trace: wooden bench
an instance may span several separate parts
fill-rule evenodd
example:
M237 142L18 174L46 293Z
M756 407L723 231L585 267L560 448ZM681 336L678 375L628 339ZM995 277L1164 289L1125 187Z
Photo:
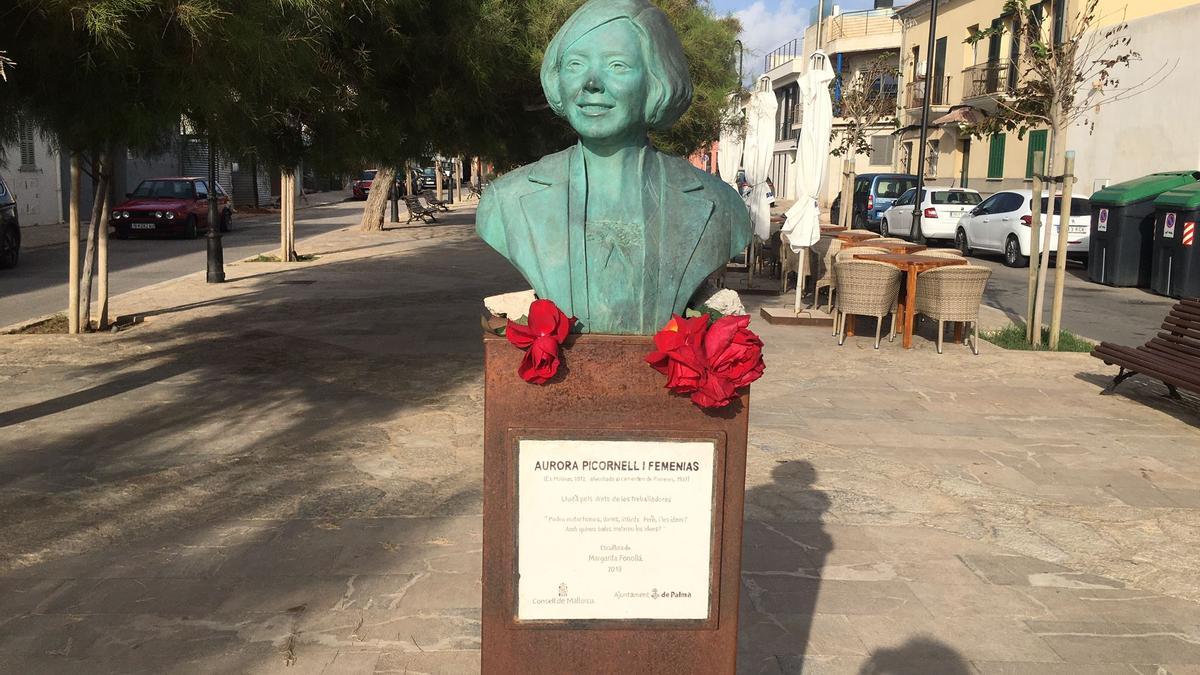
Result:
M415 219L428 223L437 222L435 215L437 209L424 202L425 200L419 197L405 197L404 200L409 216L406 222L410 223Z
M1165 319L1158 335L1142 346L1134 348L1103 342L1090 353L1110 365L1118 365L1121 370L1105 393L1110 393L1125 380L1138 373L1161 381L1167 386L1171 398L1180 399L1179 388L1200 395L1200 300L1182 300L1173 307Z

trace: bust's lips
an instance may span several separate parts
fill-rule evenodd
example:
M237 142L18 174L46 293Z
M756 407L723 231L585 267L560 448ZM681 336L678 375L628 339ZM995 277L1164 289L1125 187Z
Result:
M614 107L612 104L593 102L581 102L576 104L585 116L597 116L604 115Z

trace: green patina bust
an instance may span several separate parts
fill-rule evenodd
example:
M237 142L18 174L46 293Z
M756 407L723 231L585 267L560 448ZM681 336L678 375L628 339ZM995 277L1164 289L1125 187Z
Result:
M590 0L571 16L549 44L541 69L542 86L551 108L569 122L580 138L576 145L505 175L488 189L478 209L478 231L482 238L515 265L540 297L554 301L563 311L578 318L583 332L651 335L683 308L703 281L746 247L752 230L746 206L731 186L680 159L657 152L648 139L649 130L670 128L692 103L692 85L681 43L664 13L644 0Z

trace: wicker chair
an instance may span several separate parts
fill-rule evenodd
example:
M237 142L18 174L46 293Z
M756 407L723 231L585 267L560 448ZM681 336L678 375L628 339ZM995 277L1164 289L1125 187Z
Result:
M851 229L847 231L850 233L873 234L878 234L873 231L864 229Z
M991 270L985 267L968 265L956 265L931 269L918 275L915 311L938 322L937 351L942 354L944 322L970 322L972 326L972 352L977 355L979 335L978 327L979 311Z
M835 263L838 288L837 297L837 307L840 318L835 321L839 330L839 345L844 344L847 320L853 316L874 316L877 320L875 340L875 350L880 346L882 319L891 312L892 318L889 340L894 340L896 329L896 309L902 273L898 268L881 262L856 260Z
M836 262L840 262L854 260L856 255L867 254L883 254L887 253L886 249L866 246L856 246L852 247L841 247L836 256Z
M814 247L814 257L816 268L812 271L815 280L813 304L819 306L819 293L821 288L828 288L828 311L832 312L834 295L836 288L833 272L835 258L841 250L843 242L835 238L827 237L822 237Z
M907 243L902 239L894 237L878 237L873 239L863 240L862 245L883 244L902 244Z
M918 252L918 255L933 257L956 259L963 259L963 256L957 251L946 249L929 249Z

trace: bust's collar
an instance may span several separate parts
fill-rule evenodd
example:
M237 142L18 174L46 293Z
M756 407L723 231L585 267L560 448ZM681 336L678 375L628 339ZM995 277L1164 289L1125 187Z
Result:
M644 151L648 159L658 159L663 169L662 173L665 177L668 186L683 192L689 192L702 189L703 185L695 169L686 160L662 154L649 145ZM579 143L567 149L547 156L532 166L528 178L532 182L548 186L554 185L568 175L571 159L578 150Z

